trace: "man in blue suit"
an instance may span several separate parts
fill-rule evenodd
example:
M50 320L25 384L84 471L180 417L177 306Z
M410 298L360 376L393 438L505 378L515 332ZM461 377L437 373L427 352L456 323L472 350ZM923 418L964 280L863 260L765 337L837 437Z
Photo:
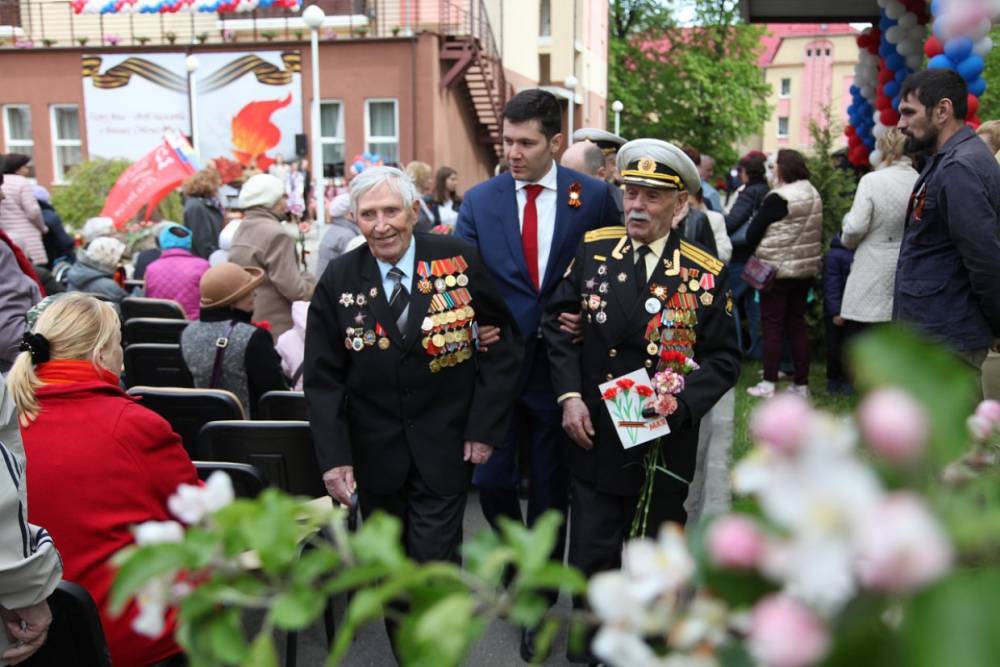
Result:
M556 164L555 157L563 145L560 105L554 95L539 89L528 89L512 97L504 109L503 134L504 156L510 170L467 191L459 215L455 233L477 245L486 266L492 273L525 341L524 358L512 423L505 446L495 450L492 457L475 471L473 482L478 486L483 513L492 526L501 515L523 522L517 491L519 486L518 445L524 441L530 452L530 491L526 519L529 526L546 510L557 509L565 515L567 506L567 471L564 456L565 433L562 428L562 413L552 389L546 345L541 337L540 324L545 304L566 271L585 232L598 227L622 225L621 217L605 183ZM533 652L533 633L529 631L522 637L521 654L529 662ZM562 559L565 533L563 529L552 556Z

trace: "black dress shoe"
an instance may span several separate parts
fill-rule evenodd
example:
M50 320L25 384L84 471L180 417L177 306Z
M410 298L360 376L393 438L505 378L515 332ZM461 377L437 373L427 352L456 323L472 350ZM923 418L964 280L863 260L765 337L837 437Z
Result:
M522 660L528 663L532 663L537 659L538 663L544 661L548 656L548 650L543 654L536 654L535 645L537 634L537 628L526 628L522 630L520 648L520 653Z

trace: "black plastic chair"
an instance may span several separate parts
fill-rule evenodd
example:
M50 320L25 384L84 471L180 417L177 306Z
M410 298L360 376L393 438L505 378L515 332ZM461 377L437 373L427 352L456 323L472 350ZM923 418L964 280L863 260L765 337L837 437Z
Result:
M154 343L179 344L181 334L188 325L190 321L171 318L149 318L141 317L126 320L124 324L123 339L126 345L137 343Z
M187 319L184 311L178 302L171 300L129 296L121 300L122 319L126 321L133 318L143 317L148 318Z
M260 397L254 417L263 420L291 420L308 421L307 411L304 393L300 391L285 391L278 390L267 392Z
M129 293L133 293L137 289L141 290L144 289L145 283L144 279L126 279L124 282L124 287Z
M169 422L174 431L181 437L190 457L195 458L199 433L204 425L212 421L245 419L245 413L239 399L229 391L217 389L199 389L176 387L134 386L128 390L128 394L141 398L141 404L157 413Z
M34 655L22 664L31 667L54 667L58 665L72 665L76 667L111 667L110 655L96 605L87 591L77 584L62 580L47 600L53 617L46 641Z
M184 387L193 388L194 382L183 360L179 344L139 343L129 345L124 349L125 386Z
M200 479L204 481L214 472L219 471L227 473L231 479L236 497L243 498L256 498L266 486L266 482L259 472L253 465L240 463L200 461L193 461Z
M248 463L256 467L269 485L277 487L290 494L306 496L313 498L328 495L322 480L322 473L315 454L309 423L302 421L255 421L217 421L206 424L199 434L196 459L200 460Z

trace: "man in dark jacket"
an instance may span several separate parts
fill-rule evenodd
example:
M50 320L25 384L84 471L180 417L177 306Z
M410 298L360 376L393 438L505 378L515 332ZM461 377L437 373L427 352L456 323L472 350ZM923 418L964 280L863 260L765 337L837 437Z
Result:
M911 323L930 338L945 343L978 371L990 349L1000 337L1000 167L987 147L966 124L968 88L960 75L949 70L937 69L915 73L904 82L901 93L899 128L907 138L907 152L926 150L932 154L915 185L908 210L897 267L893 318Z
M52 269L58 261L75 261L74 249L75 245L74 240L66 231L58 213L51 204L49 192L45 188L36 185L34 189L35 196L40 206L45 224L48 231L43 235L43 242L49 261L45 268Z
M854 251L844 247L838 234L833 237L830 247L824 258L823 269L823 299L826 340L827 365L826 370L828 393L851 393L851 387L844 361L844 350L845 336L844 321L840 314L843 296L853 261Z

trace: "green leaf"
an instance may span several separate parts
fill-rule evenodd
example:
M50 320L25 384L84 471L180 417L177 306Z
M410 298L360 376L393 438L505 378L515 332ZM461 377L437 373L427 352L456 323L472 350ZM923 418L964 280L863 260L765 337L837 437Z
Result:
M994 565L987 569L957 572L919 595L906 607L901 631L903 656L899 663L911 667L939 667L943 665L952 665L964 667L989 667L995 665L1000 654L1000 634L997 630L997 621L1000 617L1000 568Z
M403 567L407 562L402 546L402 525L397 518L382 512L377 512L365 520L360 530L350 538L352 551L362 563L378 563L384 565L391 571L395 571Z
M586 578L575 568L552 561L548 561L536 572L522 574L518 581L520 587L556 591L563 590L571 594L581 594L586 592L587 584Z
M249 649L244 637L239 608L229 608L217 614L209 620L209 635L212 654L224 662L234 664L240 664L246 659Z
M110 597L110 607L112 614L117 615L138 589L151 578L182 569L187 565L185 546L181 543L164 543L137 548L121 566L115 578Z
M321 592L306 586L295 586L290 590L278 596L270 610L270 615L276 626L285 630L300 630L310 625L321 613L327 600Z
M378 589L359 590L352 598L345 613L344 622L337 633L326 664L331 667L337 665L348 649L358 628L363 624L381 617L383 612L384 605L383 596Z
M558 536L558 531L564 519L558 511L550 510L538 518L531 529L527 529L519 522L504 518L498 520L503 541L513 549L516 555L515 562L518 572L530 574L540 569L550 558Z
M240 667L278 667L278 659L271 632L265 629L254 639L251 645L249 654L247 656L245 664Z
M824 667L854 667L861 664L886 665L899 665L904 664L899 653L899 636L882 620L887 606L884 599L870 596L860 596L852 601L838 617L830 629L835 639L829 656L824 662Z
M521 592L517 596L510 610L509 617L510 621L521 627L532 628L537 625L548 611L549 605L548 600L539 595L528 592Z
M264 571L271 575L275 575L287 570L297 563L300 551L299 540L300 536L297 522L298 510L298 501L276 489L266 489L257 500L258 512L243 522L243 535L251 549L257 553Z
M362 586L369 585L383 578L389 573L389 569L383 564L374 563L368 564L356 565L344 570L325 583L322 588L327 595L334 595L358 588Z
M293 572L293 582L300 584L310 584L325 575L333 572L340 563L340 557L335 551L323 545L318 545L304 551Z
M466 591L446 596L422 611L410 611L408 621L400 630L398 641L404 664L414 667L456 667L463 662L473 642L485 626L484 622L475 616L475 600Z

